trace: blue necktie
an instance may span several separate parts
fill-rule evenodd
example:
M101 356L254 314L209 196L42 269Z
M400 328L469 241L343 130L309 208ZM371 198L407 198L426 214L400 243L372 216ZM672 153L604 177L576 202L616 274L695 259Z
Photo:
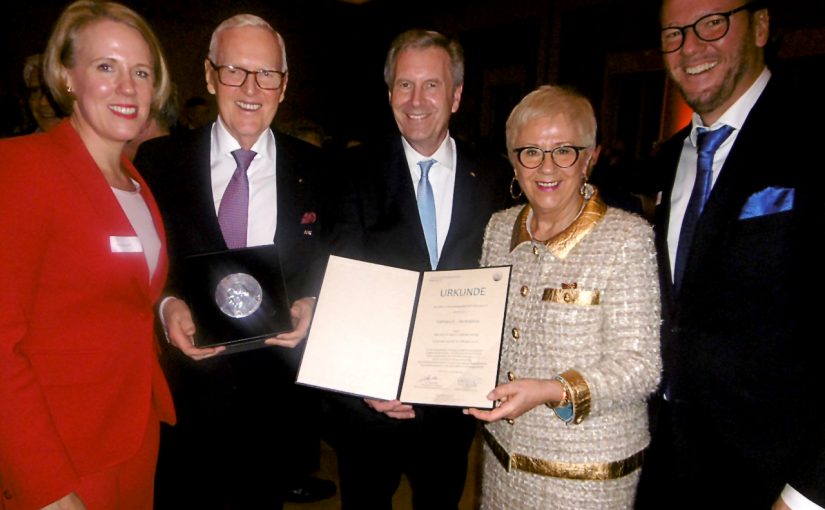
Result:
M430 259L431 268L436 270L438 262L437 229L435 204L433 190L428 177L429 170L437 162L433 159L419 161L418 164L421 170L421 175L418 186L417 193L417 201L419 214L427 245Z
M704 207L710 195L712 187L712 165L715 152L734 130L731 126L725 125L720 128L712 131L700 127L697 139L698 160L696 177L681 227L674 272L674 284L677 294L681 285L686 263L692 242L695 229Z
M249 196L249 184L247 172L248 168L256 154L253 150L237 149L231 153L236 160L237 166L222 197L218 212L218 221L228 248L232 249L246 247L247 243Z

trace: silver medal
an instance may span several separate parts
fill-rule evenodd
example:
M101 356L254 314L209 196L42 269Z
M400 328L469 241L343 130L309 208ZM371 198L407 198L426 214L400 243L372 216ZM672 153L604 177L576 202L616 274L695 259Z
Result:
M218 284L215 291L215 301L223 313L230 317L241 318L251 315L260 307L262 300L262 290L260 285L254 277L244 273L233 273L223 278Z

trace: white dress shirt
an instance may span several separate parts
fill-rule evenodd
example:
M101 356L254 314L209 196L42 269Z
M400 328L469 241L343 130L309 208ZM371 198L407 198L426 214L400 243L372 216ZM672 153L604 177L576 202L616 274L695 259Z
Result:
M456 169L456 152L455 143L448 133L444 140L434 154L430 156L424 156L420 154L402 137L402 142L415 192L417 197L418 186L421 175L421 169L417 163L424 160L433 159L437 162L431 167L428 177L433 189L436 213L438 254L440 258L450 225L454 193Z
M247 237L247 246L273 245L277 222L276 151L275 139L271 129L266 129L251 148L256 154L247 172L249 183L249 203ZM233 138L224 125L219 116L212 129L211 136L211 181L215 210L217 214L224 193L237 167L232 151L241 148L239 142Z

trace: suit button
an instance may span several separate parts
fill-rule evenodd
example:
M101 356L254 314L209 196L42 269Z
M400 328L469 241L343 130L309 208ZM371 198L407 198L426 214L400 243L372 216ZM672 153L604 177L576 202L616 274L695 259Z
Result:
M525 297L528 295L529 291L529 287L525 285L523 286L522 286L520 290L520 294Z
M519 328L513 328L512 330L512 334L513 338L517 340L520 339L520 332Z
M13 497L11 490L7 489L6 488L3 492L3 497L8 500L11 500Z
M511 382L515 380L516 378L515 374L511 371L508 371L507 374L507 380Z

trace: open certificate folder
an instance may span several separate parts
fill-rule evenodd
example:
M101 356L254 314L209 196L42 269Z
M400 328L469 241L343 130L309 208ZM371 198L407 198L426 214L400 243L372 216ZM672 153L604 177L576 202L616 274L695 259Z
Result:
M388 400L398 399L406 403L483 408L490 409L493 405L485 396L496 386L502 334L508 294L511 266L459 270L415 272L331 255L329 260L296 383L349 394Z

